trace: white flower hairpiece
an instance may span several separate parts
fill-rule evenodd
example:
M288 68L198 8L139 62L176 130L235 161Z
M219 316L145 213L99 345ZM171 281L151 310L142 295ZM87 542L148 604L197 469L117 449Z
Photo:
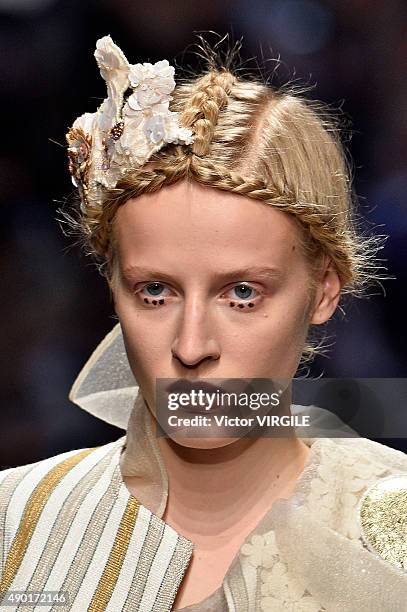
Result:
M152 155L168 143L181 144L193 144L192 130L180 127L177 113L169 110L171 94L175 87L174 68L165 60L154 63L130 64L121 50L112 40L109 35L97 40L96 49L94 54L102 76L106 82L108 96L95 113L86 113L77 118L66 136L68 144L69 167L74 185L78 188L81 198L81 207L98 203L103 188L114 188L120 177L132 168L142 166Z

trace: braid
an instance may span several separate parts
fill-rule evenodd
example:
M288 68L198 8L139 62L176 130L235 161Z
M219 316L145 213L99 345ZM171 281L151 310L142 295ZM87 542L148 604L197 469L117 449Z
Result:
M261 201L293 216L307 229L315 243L321 245L331 256L341 278L344 288L348 283L357 281L358 272L356 267L352 265L352 254L357 261L353 249L353 236L349 229L343 228L342 240L338 242L338 223L333 212L324 211L313 203L299 202L297 196L286 187L282 192L276 186L268 184L260 178L246 178L234 171L217 165L210 161L181 151L176 155L160 163L158 167L151 171L141 170L135 171L128 178L124 177L120 182L120 188L116 189L117 194L116 198L111 197L108 203L110 214L104 209L105 221L113 218L118 206L131 198L135 198L145 193L153 193L165 186L169 186L184 178L189 177L202 184ZM96 234L94 244L98 241L98 249L102 252L106 245L100 243L100 236ZM95 226L99 226L101 220L97 214L97 219L88 218L88 227L94 220Z
M297 195L286 187L281 191L275 186L266 182L260 178L246 178L234 171L214 164L208 159L195 158L190 166L190 173L196 181L209 186L255 199L263 202L295 217L301 225L306 228L312 242L311 253L316 254L322 250L329 255L338 273L341 280L343 294L348 293L361 296L373 278L380 280L379 269L372 255L380 246L382 237L372 236L359 241L355 229L346 217L348 211L334 211L316 203L299 200Z
M166 158L153 170L136 169L129 175L125 175L118 183L116 188L110 190L110 194L104 206L96 208L89 207L83 217L82 222L87 234L87 239L97 254L101 256L106 252L110 238L110 233L109 229L118 207L129 199L137 197L145 193L153 193L164 187L175 183L189 174L189 169L191 162L191 155L179 154Z
M180 121L183 126L193 129L194 133L194 143L192 147L193 153L200 156L208 155L211 142L218 120L220 111L227 107L229 94L236 79L231 73L226 70L221 71L211 72L197 80L194 85L192 94L187 100L180 118Z
M236 172L214 164L208 159L195 159L191 163L189 168L191 175L197 182L223 190L241 195L261 201L296 217L302 225L306 227L315 243L322 245L331 256L341 278L344 287L351 281L358 281L357 274L357 269L352 266L352 256L356 255L353 248L354 239L350 230L343 227L342 240L338 242L338 221L332 211L324 211L313 203L300 202L294 193L287 189L281 191L273 185L269 185L260 178L245 178Z

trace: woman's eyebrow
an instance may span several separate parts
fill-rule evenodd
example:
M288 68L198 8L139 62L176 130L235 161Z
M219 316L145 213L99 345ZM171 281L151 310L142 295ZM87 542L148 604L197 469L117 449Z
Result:
M230 270L218 271L215 274L216 279L220 281L233 280L239 279L241 280L253 278L268 280L272 280L280 278L283 276L283 271L276 267L269 267L256 266ZM124 268L122 272L123 277L131 280L137 277L160 278L164 280L173 281L174 277L167 273L156 269L135 265Z
M283 271L281 269L274 267L268 267L257 266L253 267L249 267L243 268L227 271L218 271L215 276L220 280L246 279L248 280L254 278L267 280L279 278L283 275Z
M122 276L127 279L132 280L135 278L145 277L150 278L160 278L171 281L173 277L167 273L161 271L156 269L135 265L123 268L122 272Z

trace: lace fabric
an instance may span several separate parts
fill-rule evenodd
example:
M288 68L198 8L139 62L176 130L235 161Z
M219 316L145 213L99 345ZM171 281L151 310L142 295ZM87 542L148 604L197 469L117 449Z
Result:
M259 610L277 612L281 611L304 612L341 611L402 610L407 592L407 576L366 549L361 539L357 508L360 497L370 484L383 477L407 470L407 458L403 453L391 452L380 444L362 439L321 439L314 442L310 460L299 480L294 494L290 499L277 501L249 541L243 545L240 552L258 572L260 588L258 599Z

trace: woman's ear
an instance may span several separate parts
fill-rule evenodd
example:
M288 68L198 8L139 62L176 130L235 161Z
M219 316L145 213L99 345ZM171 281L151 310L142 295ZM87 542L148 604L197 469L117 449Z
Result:
M330 258L325 255L323 261L322 274L318 280L314 298L314 306L309 323L317 325L322 324L329 320L335 311L339 301L341 288L341 284L338 273L332 264Z

